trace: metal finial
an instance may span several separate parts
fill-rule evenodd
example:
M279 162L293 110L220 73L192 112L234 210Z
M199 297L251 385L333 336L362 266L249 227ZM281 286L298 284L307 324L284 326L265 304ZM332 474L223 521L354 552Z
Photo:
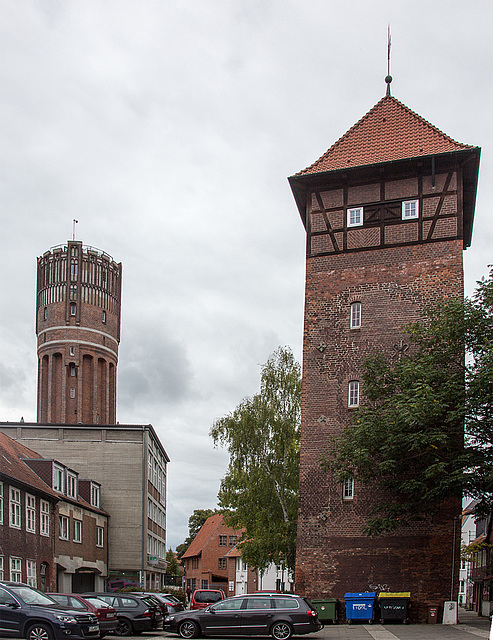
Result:
M73 220L73 241L75 241L75 234L76 228L75 226L78 222L78 220L74 219Z
M391 38L390 23L388 26L388 44L387 67L387 75L384 81L388 84L387 85L386 95L389 96L391 95L390 88L390 84L392 81L392 77L390 74L390 67L391 45Z

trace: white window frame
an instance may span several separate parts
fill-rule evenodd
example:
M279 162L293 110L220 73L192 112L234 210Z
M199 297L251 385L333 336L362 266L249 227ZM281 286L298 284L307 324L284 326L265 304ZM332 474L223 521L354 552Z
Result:
M59 539L64 540L69 540L69 519L68 517L63 515L59 515Z
M40 500L40 535L46 536L50 536L50 503L44 500Z
M65 487L65 468L59 465L55 464L53 466L53 489L61 493L64 493Z
M359 407L359 397L360 391L359 386L359 381L355 380L351 380L348 385L348 407L352 408Z
M78 543L82 543L82 520L74 519L73 522L73 542Z
M101 498L100 485L99 485L95 483L91 482L91 506L98 508L100 508L100 500Z
M74 399L76 394L75 393L75 389L76 388L72 387L70 389L70 398L73 399Z
M14 487L10 487L9 512L9 526L12 528L21 529L21 494L20 490Z
M37 588L37 580L36 561L33 559L26 559L26 582L30 587Z
M26 526L26 532L36 533L36 500L35 496L26 493L25 496Z
M363 220L364 212L363 207L353 207L347 209L347 227L363 226Z
M0 555L0 580L4 580L5 579L4 574L4 556L2 555Z
M96 535L97 533L96 540L96 546L101 548L104 547L104 528L97 525L96 530Z
M415 219L419 218L419 199L414 199L412 200L407 200L402 202L402 220L406 220Z
M342 496L344 500L352 500L354 497L354 479L352 476L351 478L347 478L343 483L342 490Z
M361 302L357 301L350 304L350 329L361 329Z
M0 482L0 524L3 524L3 520L4 502L4 487L3 482Z
M69 349L69 355L71 356L75 356L75 348L74 346L70 346Z
M71 472L67 470L66 477L66 495L71 498L76 499L78 494L78 477L76 473Z
M10 556L10 580L14 582L22 582L22 558Z

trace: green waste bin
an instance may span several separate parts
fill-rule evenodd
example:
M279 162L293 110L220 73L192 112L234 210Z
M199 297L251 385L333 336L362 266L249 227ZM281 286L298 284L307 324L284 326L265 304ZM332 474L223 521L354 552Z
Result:
M334 598L327 598L325 599L311 599L310 601L314 606L318 613L318 620L324 625L331 621L333 624L337 623L337 616L338 600Z

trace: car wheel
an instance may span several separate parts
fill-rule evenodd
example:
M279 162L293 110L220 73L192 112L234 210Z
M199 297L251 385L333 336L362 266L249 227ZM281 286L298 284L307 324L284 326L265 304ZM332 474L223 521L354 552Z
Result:
M123 618L118 618L118 625L114 632L116 635L125 636L129 636L133 634L133 626L130 620Z
M178 632L181 637L188 640L194 638L198 637L199 633L199 629L198 625L194 622L190 620L186 620L181 623L178 628Z
M271 628L271 634L274 640L288 640L292 636L293 632L292 628L290 624L286 622L276 622Z
M28 628L26 635L27 640L52 640L54 636L51 627L42 623L37 623Z

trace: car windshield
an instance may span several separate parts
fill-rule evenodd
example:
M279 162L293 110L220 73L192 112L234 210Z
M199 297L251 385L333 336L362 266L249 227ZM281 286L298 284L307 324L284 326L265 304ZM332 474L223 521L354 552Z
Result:
M23 586L9 586L10 590L27 604L34 605L42 605L47 606L60 605L55 600L41 592L29 587Z

